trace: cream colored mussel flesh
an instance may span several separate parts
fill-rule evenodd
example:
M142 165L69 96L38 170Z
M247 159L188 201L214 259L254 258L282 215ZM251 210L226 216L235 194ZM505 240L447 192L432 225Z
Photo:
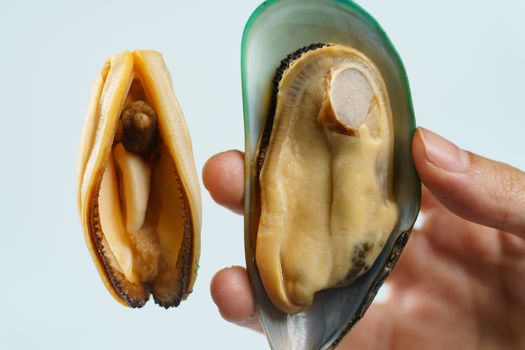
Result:
M277 91L259 147L257 162L259 169L260 216L258 222L255 257L262 282L270 299L281 310L288 313L298 312L312 304L315 292L351 283L370 268L383 248L397 222L398 210L392 191L394 133L390 104L384 81L375 65L360 52L347 46L316 44L299 50L284 60L275 80Z
M102 69L94 86L81 142L78 190L78 206L87 244L106 287L119 302L134 307L143 307L151 293L158 304L165 307L177 306L192 290L195 280L200 248L201 208L200 191L193 158L191 142L182 112L174 94L170 75L160 54L153 51L127 51L110 57Z

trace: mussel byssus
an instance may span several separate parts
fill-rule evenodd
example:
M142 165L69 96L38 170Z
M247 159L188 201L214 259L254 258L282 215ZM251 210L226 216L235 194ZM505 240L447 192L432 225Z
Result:
M407 78L398 55L379 25L353 2L330 0L283 0L265 2L252 14L243 36L242 63L246 140L246 186L245 190L246 254L248 269L262 323L272 348L277 349L312 350L333 348L363 314L397 260L406 242L419 210L420 184L411 159L410 144L415 125Z
M135 51L112 55L105 64L94 86L86 119L81 143L78 188L78 205L86 242L101 276L110 293L120 302L131 307L142 307L152 294L155 301L164 307L176 306L191 293L195 280L200 248L201 206L200 191L193 158L191 142L184 118L173 91L171 79L161 55L153 51Z

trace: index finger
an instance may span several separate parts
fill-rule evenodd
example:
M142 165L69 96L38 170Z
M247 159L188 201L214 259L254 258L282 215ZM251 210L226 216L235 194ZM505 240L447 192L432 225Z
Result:
M237 150L230 150L212 156L204 165L202 173L204 185L209 192L212 198L219 204L239 214L243 214L244 190L244 153Z

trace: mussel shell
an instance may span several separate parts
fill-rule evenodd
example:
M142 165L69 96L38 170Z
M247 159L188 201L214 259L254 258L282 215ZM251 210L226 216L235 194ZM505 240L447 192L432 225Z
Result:
M245 244L247 266L261 321L271 347L275 349L306 350L329 349L334 347L357 321L361 318L396 262L408 238L419 211L421 186L411 158L411 140L415 127L414 115L407 76L400 58L387 36L376 21L354 2L338 0L270 0L259 6L249 19L244 31L242 43L242 72L245 136ZM383 250L370 270L355 282L345 287L326 290L316 294L313 305L305 311L295 314L285 314L274 306L266 294L259 276L254 256L256 232L251 218L255 211L253 194L255 177L254 155L267 116L271 94L272 80L281 60L291 53L312 43L329 43L347 45L359 50L374 62L381 72L388 90L394 121L394 193L399 209L398 222Z

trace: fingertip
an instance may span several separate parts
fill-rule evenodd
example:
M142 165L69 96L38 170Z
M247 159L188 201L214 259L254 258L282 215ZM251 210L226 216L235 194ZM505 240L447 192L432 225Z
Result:
M231 179L232 176L237 176L240 170L243 171L243 153L237 150L230 150L221 152L214 155L208 159L203 167L202 173L204 185L208 191L213 191L218 187L224 183L218 180L226 180ZM239 165L241 165L240 169L239 169Z
M233 267L222 269L213 278L210 286L212 298L217 306L222 317L227 321L256 330L260 331L259 321L256 312L253 295L246 269L239 266L233 266Z
M244 154L236 150L231 150L216 154L209 159L205 164L202 171L202 175L204 186L209 192L211 196L217 203L230 209L238 213L242 213L243 209L244 183Z
M418 127L415 132L412 141L412 155L415 166L420 177L422 182L428 187L430 186L427 184L428 180L433 178L431 175L433 170L439 170L436 168L431 168L427 158L426 149L423 133L424 133L424 128Z
M423 160L424 160L424 152L423 141L421 135L421 129L419 126L415 131L412 140L412 155L414 162L416 166Z
M449 207L448 203L453 202L458 202L464 194L460 189L467 190L465 186L462 187L466 177L463 172L454 170L461 168L457 164L464 157L460 154L464 151L438 135L428 130L422 128L418 128L414 135L412 143L412 152L414 163L421 180L424 185L433 196L430 196L423 190L424 208L428 205L433 205L428 200L435 197L442 203Z
M461 149L446 139L426 129L418 128L414 135L412 145L412 152L415 166L423 183L442 204L453 213L473 222L493 227L525 237L525 213L522 208L525 201L525 173L506 164L491 160Z
M425 158L424 145L422 137L422 128L418 127L415 132L412 141L412 155L415 166L420 176L424 170L424 163L426 162ZM426 186L422 184L421 193L421 209L424 210L429 209L435 206L438 202Z
M464 151L440 136L424 128L418 128L415 133L412 142L412 153L415 166L422 182L427 191L423 189L422 208L424 210L435 204L434 199L438 201L448 209L461 216L464 209L464 204L471 195L470 190L471 186L468 183L468 174L462 171L455 171L455 169L460 169L460 167L453 165L464 157L460 154Z

